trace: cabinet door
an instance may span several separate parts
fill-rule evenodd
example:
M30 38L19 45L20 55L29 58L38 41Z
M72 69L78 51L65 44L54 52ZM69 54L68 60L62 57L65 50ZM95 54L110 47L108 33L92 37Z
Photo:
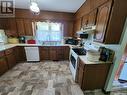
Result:
M24 24L24 20L22 19L16 19L17 29L19 37L20 36L25 36L25 31Z
M109 0L93 0L95 5L95 7L97 7L103 4Z
M32 25L32 21L29 19L24 19L24 24L25 32L26 36L33 36Z
M49 52L50 60L58 60L57 57L57 48L58 47L53 46L49 47Z
M104 86L106 81L109 70L111 64L109 63L105 63L107 64L85 64L84 71L84 75L83 76L84 78L82 84L82 88L81 86L82 90L90 90L99 89L103 89Z
M74 23L74 34L73 35L75 35L75 33L81 29L81 20L83 19L80 18L78 19L76 19Z
M19 37L18 36L17 30L16 23L15 19L8 19L8 31L5 33L9 36Z
M2 29L6 30L8 28L7 23L8 23L7 19L1 18L0 19L0 29Z
M26 56L24 47L20 47L22 46L19 47L15 47L14 49L15 53L14 51L15 54L16 60L17 63L26 61Z
M50 60L58 60L57 55L57 50L55 49L50 49Z
M64 27L64 34L63 32L64 37L69 37L73 36L73 27L74 29L73 25L74 27L73 23L75 22L71 21L63 21Z
M49 53L49 47L40 47L39 49L40 55L40 59L43 60L49 60L50 58L50 53L49 55L50 51Z
M86 15L82 17L82 25L81 23L82 27L82 28L88 25L89 15Z
M10 53L12 54L6 55L7 61L7 62L9 69L15 66L16 64L16 59L14 53Z
M93 10L89 15L88 21L88 25L95 25L96 23L97 13L97 9Z
M79 75L75 75L79 78L76 78L78 83L82 89L82 85L84 78L84 63L80 60L78 64L79 64L78 66L78 70L77 74Z
M4 74L8 69L7 63L5 57L3 56L4 57L0 57L0 75Z
M60 60L64 60L64 47L62 46L58 47L57 48L57 59Z
M109 1L110 2L106 3L100 7L99 7L97 19L96 27L95 40L95 41L99 42L103 42L104 40L104 38L107 26L109 18L111 7L111 3L113 2Z
M79 71L78 75L79 73L78 78L78 83L82 89L83 76L83 71L82 67L79 67L79 69L78 73Z
M63 47L63 51L62 49L64 56L64 60L69 60L70 48L67 46Z

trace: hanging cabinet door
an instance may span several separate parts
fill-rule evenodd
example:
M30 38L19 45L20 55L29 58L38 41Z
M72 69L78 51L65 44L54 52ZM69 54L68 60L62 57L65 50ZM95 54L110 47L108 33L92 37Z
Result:
M32 27L32 21L29 19L24 19L24 23L25 33L27 36L33 36Z
M96 26L95 40L95 41L99 42L103 42L104 40L104 38L107 26L108 22L111 9L111 4L112 4L111 0L110 1L106 3L100 7L99 6L98 13L98 14Z
M76 19L74 25L74 31L73 35L75 35L75 33L81 29L81 22L82 18L78 18L80 19Z
M16 19L17 29L19 36L25 36L25 31L23 19Z
M88 21L88 25L95 25L96 23L97 13L97 9L93 10L89 15Z
M17 29L16 24L16 20L11 18L12 19L8 19L8 31L6 32L7 36L11 36L18 37Z

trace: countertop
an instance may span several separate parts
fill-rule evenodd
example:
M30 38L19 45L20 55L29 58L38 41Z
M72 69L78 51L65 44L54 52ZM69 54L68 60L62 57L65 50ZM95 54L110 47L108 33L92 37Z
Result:
M113 62L105 61L107 62L102 61L98 61L94 62L89 61L86 56L79 56L79 57L84 63L85 64L101 64L110 63L111 64Z
M1 51L11 48L18 46L69 46L71 48L76 48L80 46L78 46L66 44L54 45L48 45L34 44L0 44L0 51Z

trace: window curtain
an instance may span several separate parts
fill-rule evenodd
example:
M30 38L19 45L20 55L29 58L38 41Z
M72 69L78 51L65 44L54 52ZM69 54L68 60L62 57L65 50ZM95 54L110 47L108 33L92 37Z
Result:
M38 41L61 41L63 38L63 33L62 24L61 23L47 22L36 22L37 27L36 32L36 37Z

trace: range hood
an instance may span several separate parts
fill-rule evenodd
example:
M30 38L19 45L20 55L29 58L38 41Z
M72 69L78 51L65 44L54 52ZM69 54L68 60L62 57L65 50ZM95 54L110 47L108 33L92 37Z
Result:
M82 30L75 32L78 34L90 34L95 32L96 26L88 26L81 29Z

